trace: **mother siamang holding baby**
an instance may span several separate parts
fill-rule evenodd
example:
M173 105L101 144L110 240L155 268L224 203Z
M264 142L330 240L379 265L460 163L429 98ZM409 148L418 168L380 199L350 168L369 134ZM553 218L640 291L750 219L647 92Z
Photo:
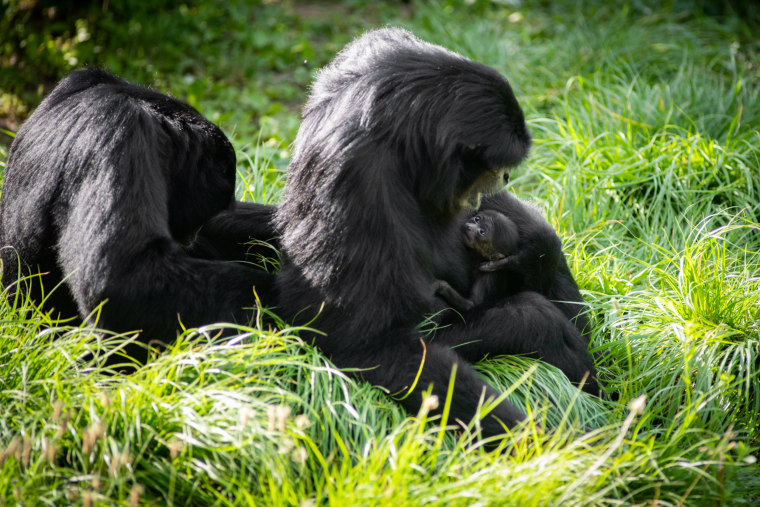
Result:
M594 393L598 390L579 290L566 264L557 235L536 210L502 190L512 169L527 156L530 140L522 111L506 79L494 70L398 29L373 30L351 43L316 77L293 148L289 179L279 208L234 201L235 153L220 130L183 103L98 70L78 71L62 81L21 129L11 149L4 182L0 227L4 285L27 292L62 314L87 319L104 300L98 325L116 331L142 329L142 339L167 338L178 326L177 315L186 327L250 317L254 296L288 320L314 327L313 342L340 367L356 369L361 377L390 391L409 410L416 413L428 388L442 400L454 375L451 417L469 423L482 401L499 395L476 375L471 363L488 355L523 354L540 358L560 368L571 381ZM477 209L505 215L517 237L516 249L498 263L487 262L466 243L463 229ZM421 334L418 327L426 316L451 304L436 288L443 282L456 293L469 294L475 280L491 275L502 287L448 321L433 336ZM281 272L273 274L241 261L250 256L249 239L268 240L278 236L283 260ZM485 435L499 434L526 416L504 400L480 422ZM43 297L40 281L54 290L55 297Z
M522 112L506 79L492 69L394 28L368 33L347 46L316 78L294 146L289 179L275 221L281 235L284 265L277 281L281 305L286 314L310 323L325 334L314 334L314 340L339 367L359 367L363 378L401 395L402 402L411 412L419 409L422 393L429 388L443 400L455 366L456 371L451 415L468 423L481 399L499 395L476 375L470 363L492 354L527 354L544 359L563 370L572 382L580 382L588 374L584 388L596 392L594 365L582 331L586 321L575 303L582 300L564 259L556 235L536 211L502 190L512 168L527 156L530 140ZM467 293L475 275L471 254L463 240L462 228L477 206L501 212L515 222L519 237L517 256L530 257L526 267L536 269L549 283L531 283L532 273L506 297L476 306L463 315L465 321L439 330L432 340L422 340L417 327L425 315L446 304L436 299L435 281L444 280L461 293ZM511 427L525 416L505 400L481 423L485 434L502 432L501 423Z

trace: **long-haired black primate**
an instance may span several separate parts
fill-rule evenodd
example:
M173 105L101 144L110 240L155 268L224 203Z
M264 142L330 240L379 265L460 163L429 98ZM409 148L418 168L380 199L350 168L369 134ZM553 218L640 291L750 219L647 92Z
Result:
M430 386L442 400L456 365L451 416L469 422L482 398L499 396L476 375L470 363L486 354L527 353L550 358L576 382L595 369L581 334L562 311L539 292L517 292L507 305L500 305L423 343L417 327L425 314L440 305L433 290L435 280L444 280L461 293L468 293L473 276L461 235L461 225L482 197L503 189L511 168L526 157L531 141L522 112L508 82L497 71L395 28L372 31L351 43L315 79L295 143L289 178L275 219L282 239L284 266L278 278L279 301L286 316L319 329L312 339L340 367L360 368L363 378L389 389L412 413L420 408L422 393ZM521 410L503 401L482 422L484 433L493 435L525 418ZM462 351L455 347L476 342Z
M188 105L148 88L132 84L99 69L88 69L73 72L59 83L23 125L12 144L4 176L0 214L3 284L11 289L29 289L37 303L63 317L86 318L105 300L98 325L113 331L143 330L142 339L170 340L181 323L188 326L248 318L257 301L253 289L266 304L272 304L274 275L244 263L226 261L245 259L247 240L267 240L275 236L272 221L274 207L234 201L235 151L221 130Z

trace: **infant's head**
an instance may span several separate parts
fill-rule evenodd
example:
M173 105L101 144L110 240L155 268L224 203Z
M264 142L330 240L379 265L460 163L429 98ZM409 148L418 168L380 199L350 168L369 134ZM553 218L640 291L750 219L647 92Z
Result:
M518 245L519 236L517 228L514 222L503 214L492 210L483 210L472 216L464 225L465 243L469 248L476 252L485 260L495 260L503 258L515 252Z

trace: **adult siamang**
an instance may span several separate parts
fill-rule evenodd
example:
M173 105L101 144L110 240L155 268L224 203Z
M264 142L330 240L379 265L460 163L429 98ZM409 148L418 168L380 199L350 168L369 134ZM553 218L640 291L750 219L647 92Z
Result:
M36 302L64 317L88 318L104 300L98 324L113 331L143 330L142 338L170 338L181 322L187 326L248 318L257 296L266 304L272 304L274 275L247 263L226 261L246 258L248 240L267 240L275 236L272 221L274 207L234 201L235 152L223 132L188 105L153 90L130 83L99 69L76 70L60 82L23 125L10 149L0 204L0 243L2 247L3 284L12 290L29 288Z
M473 281L467 248L461 238L461 226L483 196L501 191L510 172L528 154L530 139L522 111L507 81L495 70L397 29L383 29L367 33L350 44L316 77L293 148L289 179L275 217L282 244L283 268L277 280L281 310L286 317L317 328L312 340L341 368L358 368L360 376L391 391L409 411L416 412L428 387L442 400L456 367L451 415L466 422L475 415L480 399L498 397L498 393L479 378L470 364L488 354L532 353L558 365L574 382L595 369L581 333L543 293L522 290L463 324L440 330L432 341L424 341L417 329L424 315L441 303L431 289L436 280L444 280L461 293L467 293ZM481 422L485 435L496 435L526 417L518 408L503 400Z

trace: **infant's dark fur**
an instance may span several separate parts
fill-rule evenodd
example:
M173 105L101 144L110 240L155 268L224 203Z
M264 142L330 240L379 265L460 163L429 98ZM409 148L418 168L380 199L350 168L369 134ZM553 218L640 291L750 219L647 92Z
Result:
M436 293L455 309L465 311L487 300L493 302L503 297L510 291L514 292L516 288L511 279L503 280L507 266L506 262L518 248L519 235L516 225L506 215L490 210L484 210L474 214L463 226L463 241L474 256L475 280L470 291L469 298L465 298L444 280L437 281L435 285ZM482 263L486 267L489 271L480 271Z
M450 290L444 289L444 301L461 311L467 323L465 327L479 333L491 332L498 336L500 327L523 329L525 341L520 343L515 337L520 335L504 335L499 347L482 340L475 340L458 347L459 352L473 358L489 352L505 354L518 353L539 358L558 367L576 384L589 372L582 389L593 394L600 394L592 358L587 349L590 337L590 326L584 310L583 299L562 251L561 239L535 206L516 198L505 190L484 200L478 216L489 215L494 217L500 215L505 219L495 221L499 226L493 234L501 245L494 250L502 249L504 254L494 253L485 246L483 252L470 248L469 267L475 273L469 300L460 296L460 292L452 295ZM532 328L522 328L521 319L526 321L531 309L519 309L520 305L529 301L535 302L534 312L565 317L552 324L565 329L566 337L562 346L551 346L545 341L531 343L527 340L530 335L541 337L541 329L550 334L549 324L536 319ZM437 333L436 339L449 344L451 331L445 329ZM553 309L545 308L545 301L552 305ZM485 259L485 253L497 259ZM573 330L567 327L568 322L573 325ZM517 248L512 244L516 238Z

